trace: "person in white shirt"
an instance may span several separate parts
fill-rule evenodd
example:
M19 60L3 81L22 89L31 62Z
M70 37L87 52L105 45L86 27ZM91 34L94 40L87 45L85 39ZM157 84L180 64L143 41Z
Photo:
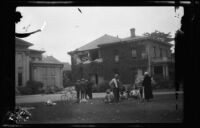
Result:
M120 82L119 79L119 75L117 74L115 74L115 76L109 83L109 84L112 88L114 96L114 100L115 102L119 102L119 86Z

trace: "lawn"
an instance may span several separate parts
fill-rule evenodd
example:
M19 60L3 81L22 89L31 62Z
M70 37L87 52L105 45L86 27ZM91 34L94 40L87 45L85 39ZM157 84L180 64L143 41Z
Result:
M135 99L124 100L119 103L121 104L105 104L101 98L91 100L86 103L81 103L79 104L71 102L69 103L65 103L61 101L56 101L57 105L53 106L48 106L43 103L37 103L17 104L24 107L32 107L36 108L28 111L32 113L31 117L26 123L30 124L41 123L175 123L181 123L183 119L183 98L182 94L176 102L174 94L172 95L155 95L155 96L152 102L143 102L138 104ZM176 111L176 103L178 104L178 108Z

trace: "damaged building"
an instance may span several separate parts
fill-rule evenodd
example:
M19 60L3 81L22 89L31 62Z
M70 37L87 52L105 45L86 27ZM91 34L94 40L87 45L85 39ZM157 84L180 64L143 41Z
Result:
M138 74L142 74L146 71L149 71L152 76L156 79L163 79L167 80L172 78L174 74L174 61L171 57L171 51L170 49L173 45L160 39L154 38L147 36L136 36L134 28L130 29L131 36L126 38L121 38L112 36L106 34L87 44L73 51L67 52L71 56L72 72L72 77L74 81L78 79L84 78L88 79L89 77L97 86L112 79L115 73L120 74L120 78L123 83L126 84L134 83L136 78Z

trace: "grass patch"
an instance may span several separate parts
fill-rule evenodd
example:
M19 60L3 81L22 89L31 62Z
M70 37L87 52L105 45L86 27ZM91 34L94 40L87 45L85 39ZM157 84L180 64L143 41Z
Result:
M56 101L57 105L53 106L47 106L43 103L33 103L19 104L20 106L29 107L35 107L35 109L29 110L32 114L31 119L24 123L32 123L30 124L37 123L164 123L177 122L181 122L183 118L183 113L182 96L176 101L174 95L155 95L152 102L143 102L138 104L135 99L132 99L121 101L120 104L107 104L103 103L103 99L99 98L100 99L93 99L86 103L77 104L72 102L68 103L65 103L61 101ZM178 105L180 109L176 110L176 102Z

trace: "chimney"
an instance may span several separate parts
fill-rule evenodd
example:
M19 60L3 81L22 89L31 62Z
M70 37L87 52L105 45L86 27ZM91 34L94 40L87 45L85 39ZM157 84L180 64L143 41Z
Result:
M131 28L130 31L131 33L131 37L135 37L135 28Z

